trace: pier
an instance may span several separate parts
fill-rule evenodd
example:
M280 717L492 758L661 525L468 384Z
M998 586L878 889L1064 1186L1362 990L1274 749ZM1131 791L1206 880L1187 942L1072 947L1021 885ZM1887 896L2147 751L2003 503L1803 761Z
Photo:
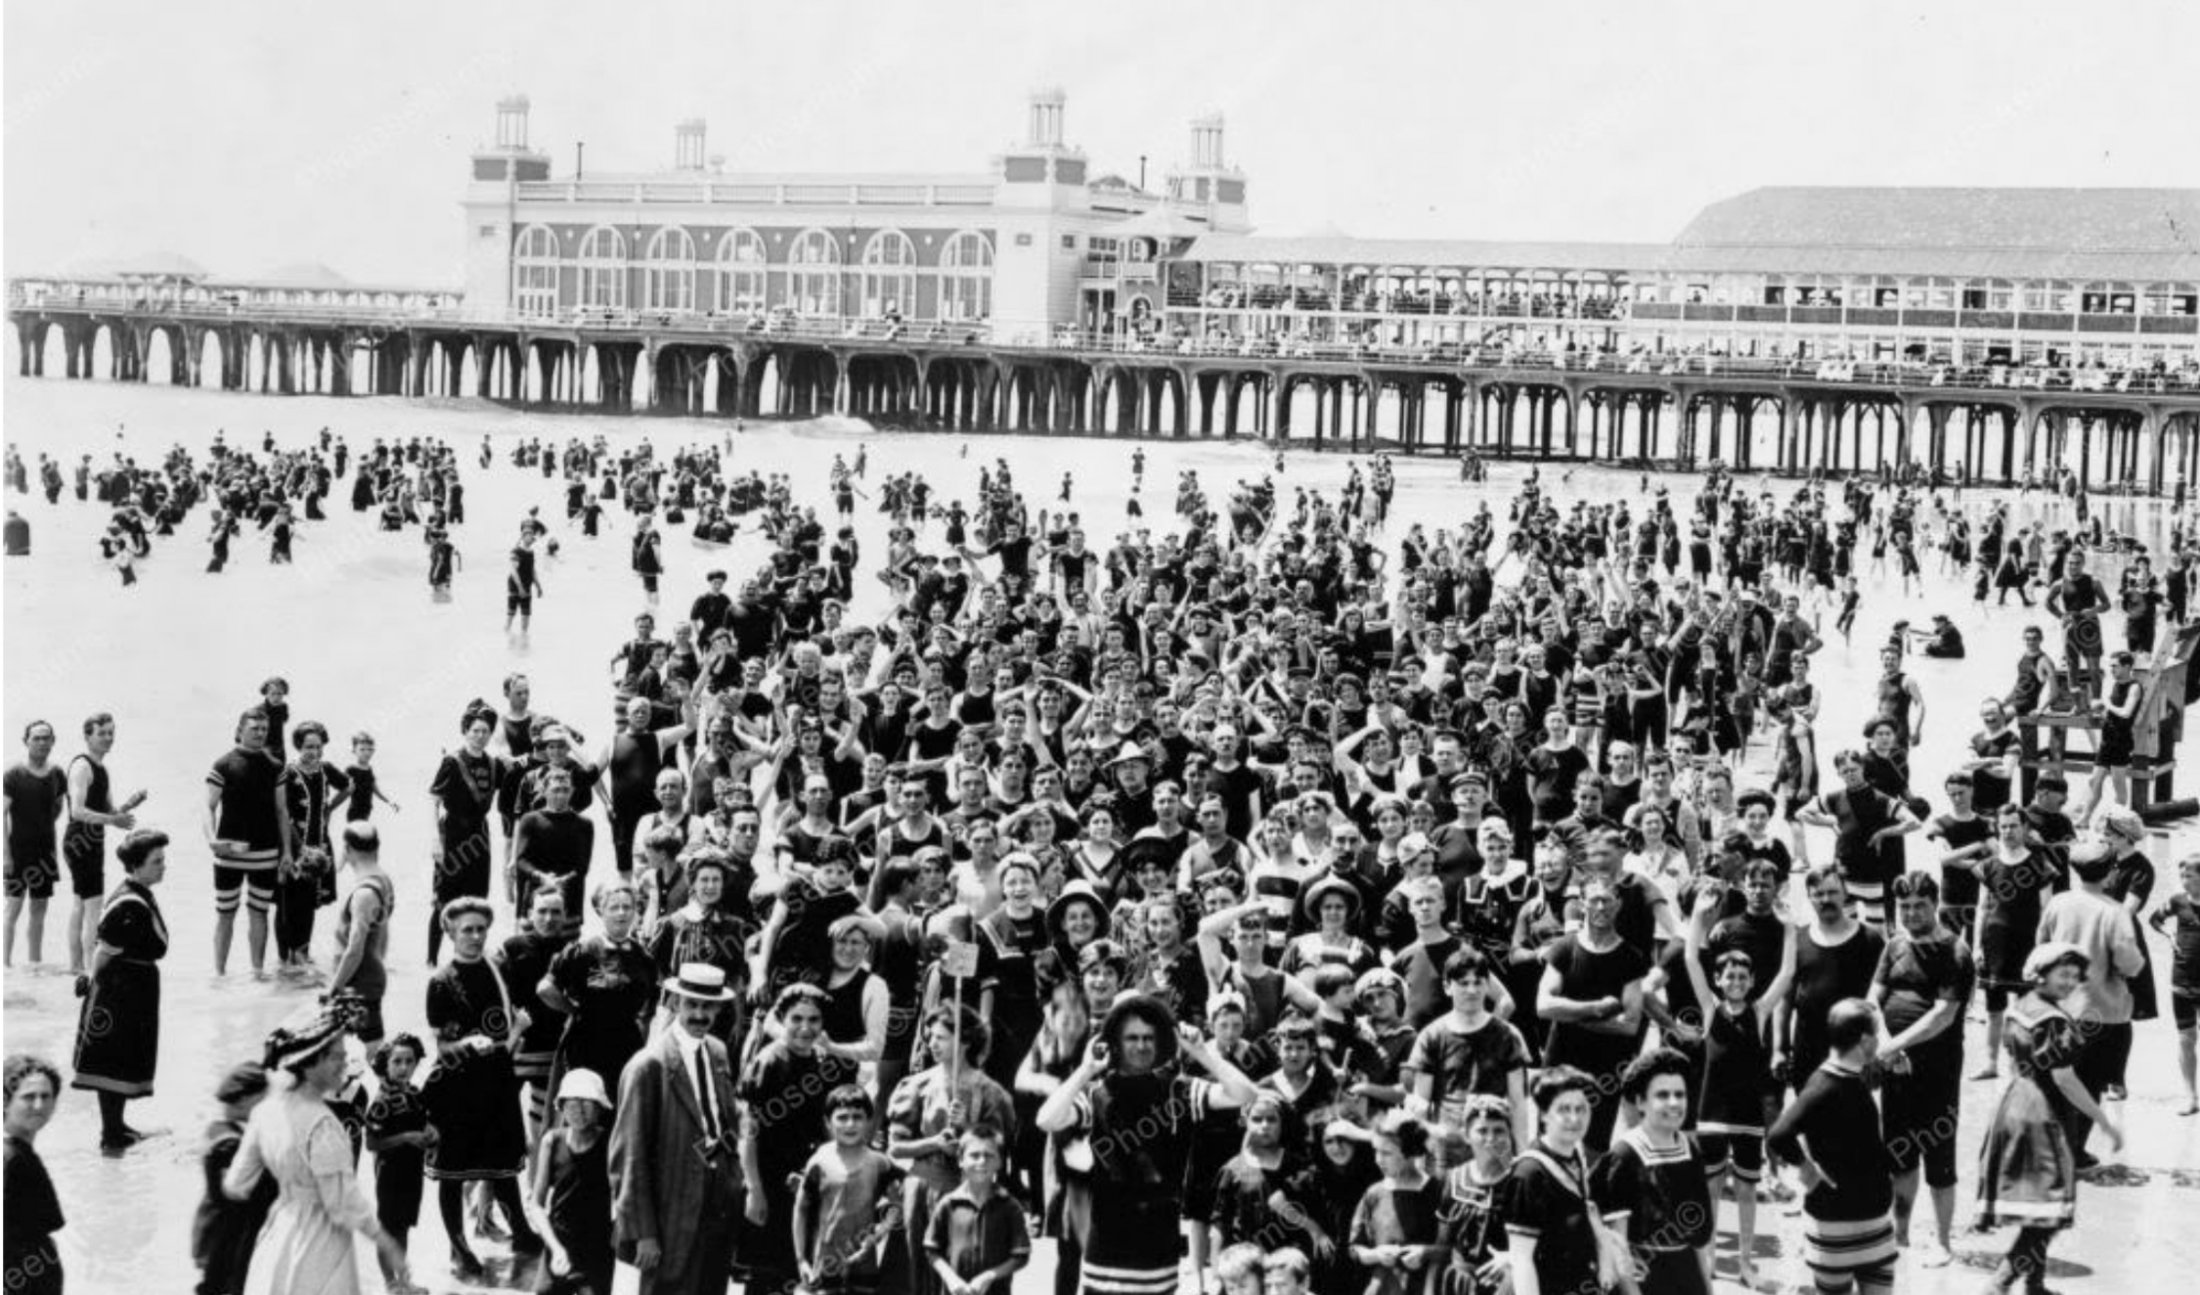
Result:
M2069 467L2083 484L2157 494L2193 472L2200 449L2200 386L2185 375L1589 352L1531 352L1472 347L1225 343L1060 332L1044 341L999 342L973 324L655 318L616 313L561 321L481 317L454 305L372 304L373 293L295 294L288 301L196 302L43 282L35 293L10 286L22 376L131 381L275 394L479 398L537 410L757 418L847 415L891 425L955 431L1246 439L1308 447L1667 465L1721 461L1741 471L1866 472L1912 464L1978 483L2012 483Z

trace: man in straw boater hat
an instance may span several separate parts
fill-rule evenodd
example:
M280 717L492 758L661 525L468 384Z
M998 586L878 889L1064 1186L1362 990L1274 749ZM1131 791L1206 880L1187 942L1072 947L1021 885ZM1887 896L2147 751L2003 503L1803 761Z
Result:
M719 1012L735 1000L722 969L705 963L687 963L663 987L674 1013L674 1025L630 1061L622 1074L609 1155L613 1194L614 1239L619 1257L641 1269L641 1290L645 1293L723 1292L729 1276L735 1218L742 1198L734 1082L725 1045L711 1034Z

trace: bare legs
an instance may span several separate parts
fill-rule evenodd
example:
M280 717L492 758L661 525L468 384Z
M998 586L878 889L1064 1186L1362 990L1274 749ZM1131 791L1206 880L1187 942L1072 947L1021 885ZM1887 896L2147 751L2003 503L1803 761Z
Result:
M73 901L67 937L67 945L71 975L81 975L87 970L89 954L97 946L97 930L102 906L92 898L77 895Z
M263 976L269 925L268 915L265 909L253 907L248 909L248 951L254 976ZM215 970L217 976L225 976L233 939L236 914L233 910L218 912L215 933Z
M27 942L30 963L36 964L43 962L44 925L49 901L44 898L13 894L6 899L5 965L13 966L17 928L28 906L28 923Z

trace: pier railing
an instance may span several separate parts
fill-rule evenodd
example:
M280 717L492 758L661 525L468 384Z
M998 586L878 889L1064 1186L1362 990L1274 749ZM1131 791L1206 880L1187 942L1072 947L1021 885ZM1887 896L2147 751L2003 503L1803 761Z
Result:
M1083 330L1060 325L1005 325L997 321L910 321L808 317L783 314L710 314L590 307L543 315L452 306L382 306L351 304L200 301L108 291L31 292L11 284L9 308L127 317L140 322L175 321L212 325L265 323L334 328L483 328L630 334L674 342L696 338L1048 352L1075 356L1114 355L1132 359L1204 359L1289 360L1369 367L1510 373L1522 380L1566 374L1705 378L1863 385L1909 389L1939 388L2144 395L2200 393L2200 366L2119 368L1723 355L1704 352L1542 350L1471 343L1386 344L1359 340L1314 340L1274 334L1187 336Z

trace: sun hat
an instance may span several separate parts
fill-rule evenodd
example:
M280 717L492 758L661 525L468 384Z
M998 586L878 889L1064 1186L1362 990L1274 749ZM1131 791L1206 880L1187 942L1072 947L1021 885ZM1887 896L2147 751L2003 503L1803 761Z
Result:
M595 1071L583 1067L565 1072L558 1089L555 1100L558 1104L570 1100L582 1100L592 1102L608 1110L613 1108L603 1080Z
M1348 910L1347 921L1355 919L1361 909L1362 899L1358 889L1350 883L1339 877L1332 875L1320 880L1305 891L1302 900L1303 911L1310 917L1317 916L1323 900L1331 894L1341 895L1347 902Z
M1109 767L1135 762L1152 763L1150 755L1135 742L1126 740L1121 746L1115 756L1107 762Z
M1066 883L1059 894L1046 908L1045 925L1055 940L1060 940L1064 917L1069 908L1081 904L1089 908L1095 917L1095 930L1104 936L1109 924L1109 910L1092 883L1080 879Z
M341 1004L315 1007L310 1013L270 1032L264 1045L263 1064L267 1070L285 1069L315 1057L341 1038L348 1028L350 1014Z

